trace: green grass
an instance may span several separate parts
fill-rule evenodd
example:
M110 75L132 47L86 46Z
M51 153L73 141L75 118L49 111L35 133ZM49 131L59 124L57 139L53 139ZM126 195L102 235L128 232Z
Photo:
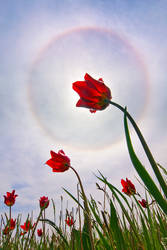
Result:
M89 200L86 195L80 177L73 167L69 166L73 171L78 179L77 192L77 198L65 189L64 190L75 203L77 212L74 219L74 224L70 226L66 224L63 214L70 217L75 215L67 209L64 211L61 205L60 215L58 223L56 223L56 204L52 201L53 215L54 221L49 220L45 215L46 206L40 209L38 217L35 224L23 235L21 235L21 230L20 226L25 222L21 222L21 215L17 217L15 229L4 234L5 227L9 225L11 214L11 208L9 211L9 218L7 214L1 215L0 224L0 249L9 250L47 249L70 250L101 250L105 249L112 250L167 250L167 172L165 168L155 161L151 152L142 134L137 125L129 113L120 105L110 101L110 104L114 105L124 113L124 125L126 140L130 158L134 167L140 178L139 183L142 179L142 185L145 192L145 197L141 197L139 193L133 188L133 184L128 187L132 188L127 193L125 186L124 193L111 184L100 172L97 178L100 183L95 183L100 192L103 192L104 198L100 205L93 197L92 193ZM137 156L133 147L127 121L130 121L140 141L152 169L159 184L159 186L155 183L150 175ZM39 226L39 221L42 225L43 235L39 238L36 231ZM144 199L145 203L144 207L138 202ZM27 218L33 224L33 218L28 215ZM63 197L60 198L62 203Z
M106 180L107 179L100 173L98 179L105 188L101 188L99 183L97 186L100 192L104 192L105 202L101 201L102 207L91 197L88 203L90 213L90 217L84 217L85 212L82 196L80 190L77 191L81 194L76 198L72 195L68 196L76 201L77 212L74 219L75 223L70 227L63 221L61 215L57 224L53 221L46 219L39 218L40 223L44 223L47 224L47 229L42 237L38 237L35 231L38 225L22 236L20 235L21 229L20 230L21 216L18 214L15 230L11 231L6 235L3 234L3 230L8 220L7 214L1 215L0 242L0 249L8 250L9 249L58 249L62 250L67 249L92 249L86 219L91 219L93 245L95 249L99 250L104 249L128 250L131 249L136 250L143 249L156 250L160 249L164 250L167 249L167 217L166 215L156 201L151 204L146 208L143 208L137 200L141 198L136 194L130 197L123 193ZM145 199L152 201L152 196L149 192L145 190ZM50 204L53 208L53 214L55 218L56 205L53 200ZM66 210L64 211L60 210L60 214L70 215L70 211ZM28 215L28 219L33 220ZM44 213L40 211L39 215Z

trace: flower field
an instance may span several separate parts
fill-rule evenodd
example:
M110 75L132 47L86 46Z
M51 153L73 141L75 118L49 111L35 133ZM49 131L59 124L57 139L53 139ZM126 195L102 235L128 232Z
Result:
M111 105L119 109L123 114L124 128L126 141L130 159L139 177L139 180L145 192L145 197L140 194L133 183L128 176L120 176L120 182L122 186L122 190L118 190L115 186L104 177L103 173L99 172L96 185L99 192L102 192L104 197L100 204L93 198L93 194L85 194L84 185L82 179L75 167L71 165L71 158L62 149L57 152L50 151L51 158L46 160L46 166L49 166L56 178L57 173L62 173L66 171L73 171L77 179L78 183L76 187L77 193L76 197L64 188L64 192L69 195L69 199L73 199L76 205L76 213L67 209L60 211L59 222L57 223L48 219L45 212L49 206L53 206L53 213L54 217L56 205L53 200L45 196L39 197L39 214L37 218L33 218L28 215L26 221L22 222L19 214L17 218L13 218L12 213L19 194L15 190L8 192L4 196L4 203L7 209L6 213L1 215L0 224L0 249L22 249L26 250L31 249L50 249L99 250L105 249L128 250L143 250L147 249L152 250L167 250L167 172L165 168L156 162L139 128L127 109L112 101L111 91L104 83L102 78L96 80L86 73L83 81L77 81L73 83L73 88L80 96L76 106L88 108L94 116L96 111L101 111L107 108ZM155 183L152 177L147 171L136 154L133 147L129 130L128 123L130 122L139 139L157 180ZM62 214L66 215L64 220Z

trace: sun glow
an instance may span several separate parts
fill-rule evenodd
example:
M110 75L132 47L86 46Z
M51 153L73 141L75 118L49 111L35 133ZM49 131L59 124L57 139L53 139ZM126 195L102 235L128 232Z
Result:
M73 29L55 37L44 47L34 60L29 78L30 78L28 87L30 107L41 128L45 130L52 138L62 142L81 149L94 148L98 149L111 146L121 139L123 134L115 121L118 119L118 114L114 110L109 117L108 111L92 114L86 109L80 109L76 108L76 103L79 99L77 94L72 89L72 83L79 80L82 81L86 72L96 79L102 78L106 84L111 90L114 101L118 101L123 105L128 105L136 115L136 118L141 119L143 112L146 108L148 100L148 74L139 54L130 44L127 40L115 32L104 29L99 29L95 27L82 27L84 28ZM136 96L136 103L131 106L131 96ZM113 133L106 137L107 131L109 131L112 123ZM85 140L87 134L91 134L91 136ZM101 131L102 126L104 128L105 134ZM138 105L139 102L144 105ZM45 107L42 106L45 102Z

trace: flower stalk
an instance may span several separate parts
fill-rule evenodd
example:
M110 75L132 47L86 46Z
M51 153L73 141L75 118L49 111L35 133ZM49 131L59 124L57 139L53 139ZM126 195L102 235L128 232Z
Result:
M29 244L31 246L31 244L35 231L36 230L38 223L42 214L42 211L44 211L41 209L38 217L36 223L34 223L33 229L32 229L32 234L31 234L31 237L30 237ZM26 243L25 250L27 250L28 248L26 248L27 247L27 244ZM26 242L27 243L27 242Z
M91 218L90 211L88 206L88 202L85 194L81 180L76 170L71 166L68 167L71 168L76 175L78 179L80 186L84 202L84 206L86 211L86 215L88 218L88 220L89 234L91 245L91 249L93 250L95 249L94 246L92 232Z
M116 107L124 113L126 112L126 115L129 120L133 126L140 140L146 154L150 163L157 178L166 197L167 199L167 186L160 172L158 166L157 168L157 163L156 163L150 150L141 132L136 123L130 114L120 105L112 101L109 101L110 104Z
M9 208L9 221L11 221L11 205Z
M79 219L79 226L80 236L81 250L83 250L83 242L82 238L81 225L81 217L80 208L79 204L78 205ZM79 187L77 183L77 191L78 199L78 203L79 203Z

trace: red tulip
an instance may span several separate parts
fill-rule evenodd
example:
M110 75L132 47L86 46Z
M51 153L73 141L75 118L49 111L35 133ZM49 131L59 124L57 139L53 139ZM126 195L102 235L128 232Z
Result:
M141 200L143 201L138 200L138 201L141 205L142 207L147 208L148 206L148 204L146 200L144 199Z
M38 229L37 232L38 236L41 237L42 235L42 229Z
M13 190L12 193L8 192L6 194L8 195L5 196L4 194L4 203L8 206L13 206L15 202L15 200L18 195L15 195L15 190Z
M49 202L48 197L42 196L44 197L40 197L39 204L40 202L40 208L43 209L47 208L49 206Z
M10 230L8 226L6 226L3 230L3 234L5 235L9 234Z
M25 224L20 226L22 230L23 229L26 233L27 232L31 229L33 228L33 227L31 223L32 222L28 220L24 223Z
M134 186L130 180L129 181L127 177L126 180L126 181L122 179L121 182L121 183L123 187L122 192L123 192L128 195L130 196L131 195L135 194L136 192L135 186Z
M68 215L67 218L65 221L67 225L71 227L74 223L73 218L72 216L71 219Z
M50 159L45 163L51 167L53 172L63 172L69 169L70 165L70 160L65 154L63 150L59 150L58 153L56 153L52 151L50 151L51 157L51 159Z
M82 107L89 108L90 110L90 112L95 113L97 109L98 110L104 110L109 104L109 102L111 99L112 98L110 89L105 85L102 78L101 78L98 80L96 80L86 73L84 79L86 80L84 81L78 81L73 83L73 89L79 94L80 98L76 105L78 107Z
M12 230L14 230L16 225L16 218L14 221L11 217L11 219L6 226L3 231L3 234L6 235Z
M14 229L16 225L16 218L14 221L11 217L10 224L10 230L14 230Z

